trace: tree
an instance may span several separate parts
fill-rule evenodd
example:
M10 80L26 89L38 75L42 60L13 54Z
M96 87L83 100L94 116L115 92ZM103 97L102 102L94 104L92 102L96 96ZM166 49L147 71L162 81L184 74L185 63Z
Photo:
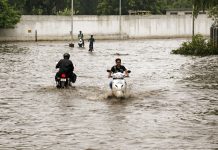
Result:
M96 15L97 13L97 4L98 0L80 0L79 3L81 5L77 5L77 8L80 15Z
M23 14L34 15L55 15L60 12L58 11L63 11L67 8L70 9L71 7L71 0L39 0L26 0L26 2L24 6L24 9ZM15 0L13 1L17 1L19 0Z
M151 13L153 14L157 14L161 13L158 7L156 7L157 3L157 0L122 0L122 15L127 15L129 10L145 10L153 12ZM118 15L119 13L119 0L99 0L98 3L97 10L97 14L108 15Z
M213 7L209 10L209 17L211 17L215 22L215 24L218 24L218 5Z
M15 10L17 10L21 13L23 13L25 4L26 4L26 0L8 0L8 3L12 6L14 6L12 7L17 9Z
M122 0L122 15L127 15L129 10L140 10L151 11L152 14L165 14L166 10L169 9L187 8L192 9L192 5L195 4L195 16L197 17L199 10L207 8L213 4L208 1L215 3L218 0ZM8 0L10 4L19 10L22 14L35 15L49 15L64 14L68 14L71 9L71 0ZM75 14L80 15L119 15L119 0L74 0L74 10Z
M159 8L157 4L158 4L157 2L159 1L155 0L137 0L139 1L135 0L128 0L128 6L129 4L128 9L131 10L142 10L151 11L152 14L160 14Z
M112 6L112 2L114 1L111 0L99 0L97 8L97 14L100 15L113 15L114 14L114 10Z
M194 37L194 28L195 20L197 17L199 13L199 11L207 9L211 9L213 7L218 5L218 1L216 0L192 0L193 8L193 30L192 37Z
M0 3L0 28L11 28L15 26L13 25L15 25L20 21L21 15L17 12L19 11L15 11L8 3L7 0L1 0Z

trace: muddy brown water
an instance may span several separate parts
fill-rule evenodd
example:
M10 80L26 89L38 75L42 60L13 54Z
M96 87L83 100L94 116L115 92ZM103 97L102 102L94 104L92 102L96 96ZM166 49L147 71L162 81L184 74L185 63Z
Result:
M185 40L181 39L170 39L168 40L132 40L119 42L113 41L98 41L94 44L95 49L93 53L88 52L88 48L81 49L76 46L74 49L68 47L68 42L43 42L35 43L31 42L17 43L0 43L0 145L0 149L4 150L7 149L25 149L66 150L71 149L80 150L127 150L162 149L218 149L218 56L199 57L183 56L170 54L171 50L177 48ZM114 63L114 58L121 57L123 65L132 71L129 78L125 78L128 84L129 92L126 99L117 99L110 96L109 81L106 70L110 68ZM72 60L75 66L75 72L78 76L78 81L74 84L75 88L60 90L55 88L54 76L56 72L55 66L64 52L69 52Z

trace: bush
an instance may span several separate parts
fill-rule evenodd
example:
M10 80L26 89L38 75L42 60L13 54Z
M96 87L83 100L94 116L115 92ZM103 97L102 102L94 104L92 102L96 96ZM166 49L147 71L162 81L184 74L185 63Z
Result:
M59 11L58 10L57 15L67 16L70 16L71 14L71 10L67 8L65 8L64 11Z
M8 1L4 0L0 0L0 28L13 28L15 24L17 24L20 20L21 16L19 12L15 11L8 3Z
M172 51L173 54L192 55L200 56L213 55L218 55L218 48L214 47L211 41L207 41L202 35L198 34L196 35L192 38L192 41L184 42L181 47L177 49Z

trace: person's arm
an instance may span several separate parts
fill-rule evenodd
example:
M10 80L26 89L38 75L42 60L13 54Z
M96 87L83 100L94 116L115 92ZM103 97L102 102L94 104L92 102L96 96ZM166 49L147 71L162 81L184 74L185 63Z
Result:
M56 67L57 68L55 69L60 68L60 64L61 60L57 63Z
M108 78L110 78L112 73L114 72L114 67L112 67L108 75Z
M125 72L125 76L128 77L129 77L129 75L128 71L125 67L124 65L123 68Z
M74 66L71 60L70 63L71 61L70 66L70 71L74 72L72 71L74 71Z
M111 72L109 72L108 77L109 79L111 76Z
M125 76L128 77L129 77L129 74L127 70L125 70Z
M74 71L74 65L72 63L72 71Z

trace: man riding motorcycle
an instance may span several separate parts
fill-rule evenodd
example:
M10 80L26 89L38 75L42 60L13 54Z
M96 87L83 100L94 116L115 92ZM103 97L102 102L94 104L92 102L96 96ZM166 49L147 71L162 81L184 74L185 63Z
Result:
M78 38L80 40L82 40L82 47L84 47L85 43L84 42L83 35L82 31L79 31Z
M59 70L56 74L55 79L57 82L60 78L60 76L62 73L66 73L70 79L71 82L75 83L77 77L75 73L73 73L74 69L74 68L73 64L71 60L69 60L70 56L70 54L69 53L65 53L63 56L64 59L62 59L57 63L56 68L56 69L59 68Z
M129 76L128 71L125 67L126 66L121 65L121 60L122 59L118 58L114 61L116 62L116 66L115 64L111 69L109 73L108 78L110 78L112 73L114 73L121 72L121 73L125 72L125 76L129 77L127 76ZM112 80L110 83L110 87L112 90Z

